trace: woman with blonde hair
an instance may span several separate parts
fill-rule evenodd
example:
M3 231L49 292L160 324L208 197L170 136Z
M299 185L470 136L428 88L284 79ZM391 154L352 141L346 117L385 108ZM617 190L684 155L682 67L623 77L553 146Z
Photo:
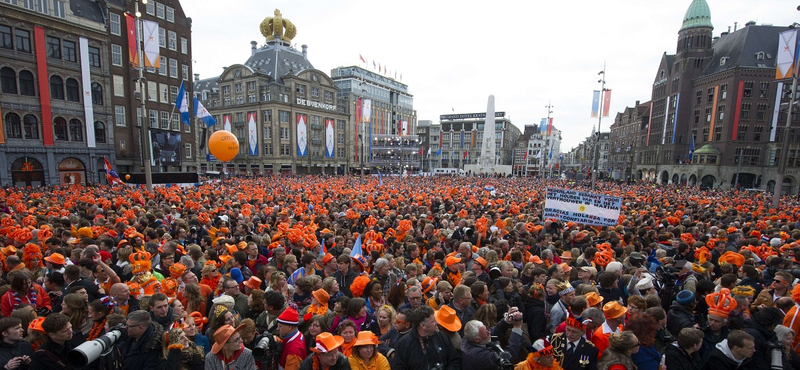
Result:
M82 295L78 293L71 293L64 296L61 306L62 310L61 313L69 317L70 321L74 330L79 331L85 336L92 330L93 322L89 320L88 309L88 303Z
M622 332L609 335L609 347L603 352L602 357L597 366L597 370L608 370L613 367L618 370L638 370L631 356L639 351L640 343L638 339L634 333L630 331L622 331Z
M275 271L270 277L269 284L265 291L267 292L272 291L277 291L283 295L287 302L291 302L294 294L294 287L287 283L287 275L282 271Z
M377 310L376 315L376 321L377 321L381 336L387 333L393 326L396 315L394 308L390 305L383 305Z
M488 328L493 328L497 323L497 309L495 305L491 303L487 303L479 307L472 319L477 320L481 322Z
M351 354L348 358L351 369L356 370L390 370L390 365L386 357L377 350L378 339L373 332L366 331L358 332Z

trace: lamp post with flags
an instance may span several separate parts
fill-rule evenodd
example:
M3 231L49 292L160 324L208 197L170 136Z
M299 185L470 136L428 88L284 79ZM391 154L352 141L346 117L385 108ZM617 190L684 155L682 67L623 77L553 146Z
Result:
M606 91L605 86L605 62L603 70L598 73L601 77L598 81L601 85L599 100L599 108L597 112L598 120L597 130L594 140L594 156L592 164L592 179L591 186L592 190L596 190L596 183L600 173L599 168L600 143L601 129L601 123L604 110L603 104L604 102L604 95Z
M777 60L776 79L784 78L788 75L792 80L790 103L787 109L787 116L783 137L776 180L774 187L772 206L777 207L780 203L781 196L788 158L789 134L791 123L792 112L796 101L798 75L800 62L796 57L798 33L797 27L799 23L793 23L788 31L785 31L779 35L779 47Z
M151 192L153 191L152 172L150 154L150 138L148 134L149 118L146 108L146 95L148 90L145 84L144 74L143 25L139 8L139 1L146 5L149 0L131 0L134 4L137 31L136 34L136 46L138 57L138 82L140 86L139 90L141 93L140 97L142 114L141 113L140 132L140 146L142 150L142 159L145 177L146 189Z

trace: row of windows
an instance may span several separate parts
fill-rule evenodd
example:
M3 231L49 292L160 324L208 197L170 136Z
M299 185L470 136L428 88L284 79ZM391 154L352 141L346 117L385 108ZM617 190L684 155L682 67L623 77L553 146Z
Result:
M6 137L10 138L29 139L40 139L40 127L38 117L31 114L25 115L21 120L19 115L15 113L7 113L4 120ZM53 121L53 130L55 141L60 141L83 142L83 123L77 118L70 119L68 123L64 117L56 117ZM100 121L94 122L95 139L97 143L107 143L105 123Z
M32 49L31 44L31 33L27 30L17 28L13 29L9 26L0 24L0 48L12 50L17 50L18 52L31 53ZM71 41L52 36L46 36L46 53L48 58L63 60L63 61L77 63L78 59L76 43ZM88 50L90 66L100 68L101 66L101 57L100 50L95 47L89 46Z
M36 96L36 86L32 72L23 69L18 75L10 67L5 67L0 70L0 90L5 94L18 94L26 96ZM54 75L49 78L50 88L50 95L51 99L60 100L65 100L75 102L80 102L82 93L80 83L75 78L67 78L65 82L59 75ZM94 105L103 105L103 92L102 85L95 82L91 86L91 98Z
M4 2L13 5L19 5L26 9L57 17L62 19L66 18L65 6L66 0L4 0Z

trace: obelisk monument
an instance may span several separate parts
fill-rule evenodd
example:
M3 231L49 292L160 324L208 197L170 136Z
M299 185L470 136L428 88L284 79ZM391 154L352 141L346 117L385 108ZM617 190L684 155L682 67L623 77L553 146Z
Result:
M488 100L484 126L483 131L483 136L480 154L476 165L469 165L465 166L466 170L474 174L502 174L506 175L511 173L511 165L500 165L496 154L495 99L493 95L489 95Z

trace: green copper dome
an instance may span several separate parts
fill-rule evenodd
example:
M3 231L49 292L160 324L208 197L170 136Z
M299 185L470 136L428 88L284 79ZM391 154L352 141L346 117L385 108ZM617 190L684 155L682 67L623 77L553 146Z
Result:
M710 10L706 0L693 0L685 14L681 30L697 27L706 27L713 28L711 20Z

